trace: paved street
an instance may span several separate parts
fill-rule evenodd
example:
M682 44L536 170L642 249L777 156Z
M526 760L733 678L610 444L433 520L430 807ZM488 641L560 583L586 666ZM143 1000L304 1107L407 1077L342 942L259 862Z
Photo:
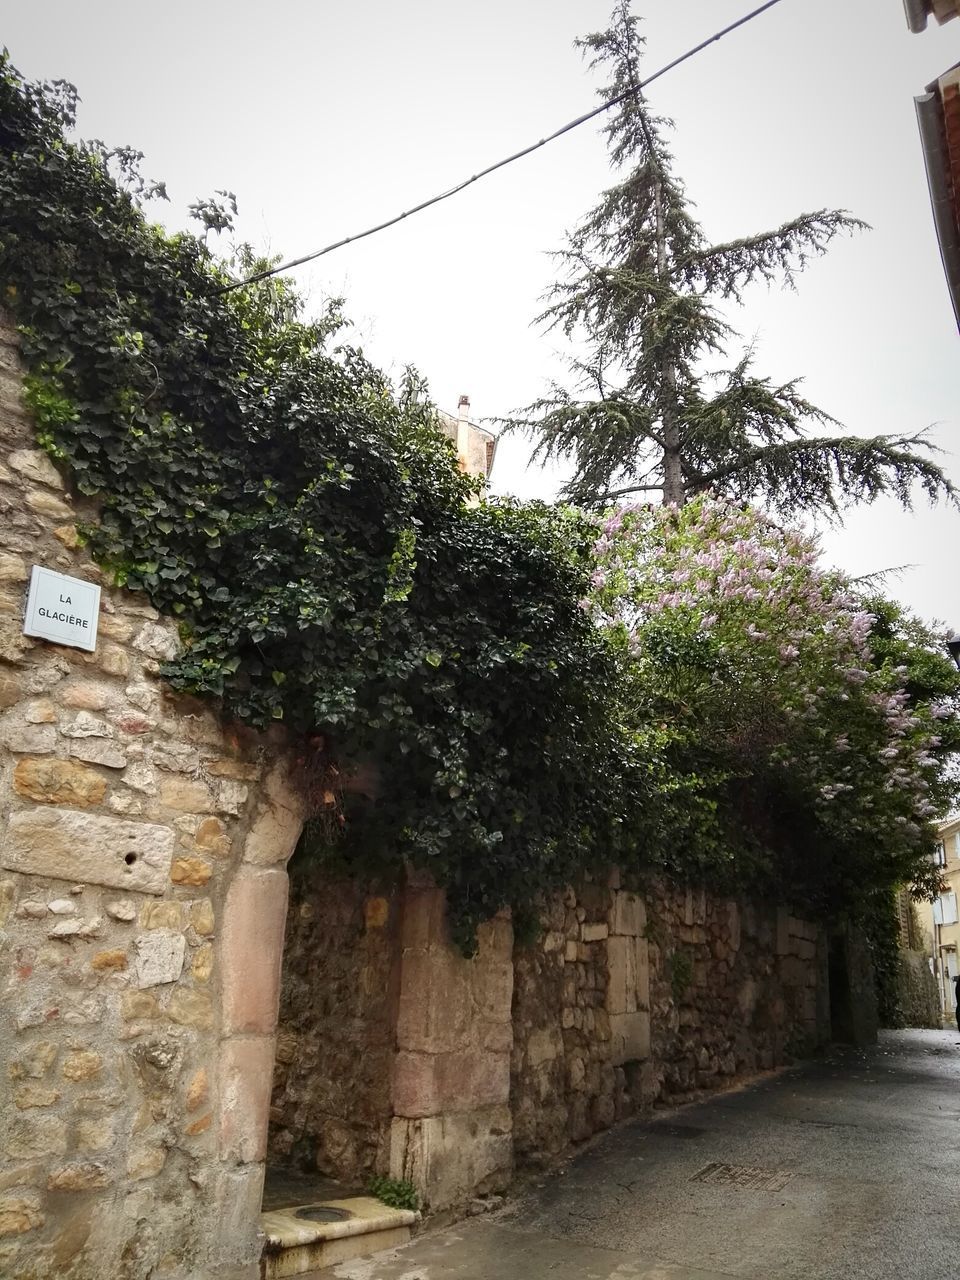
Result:
M607 1134L558 1176L550 1178L496 1213L421 1237L408 1247L332 1268L320 1275L343 1280L641 1280L948 1280L960 1274L960 1038L954 1030L883 1033L879 1046L868 1051L847 1050L746 1089Z

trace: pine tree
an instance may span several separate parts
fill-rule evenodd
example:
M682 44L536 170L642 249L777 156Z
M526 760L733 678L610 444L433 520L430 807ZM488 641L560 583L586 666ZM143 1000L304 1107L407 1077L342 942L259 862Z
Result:
M562 277L547 293L548 307L538 319L573 340L579 353L568 361L575 380L572 391L557 385L510 424L531 429L538 438L534 457L571 459L576 467L563 496L581 505L599 505L628 494L661 491L664 502L680 504L705 489L739 500L758 500L786 515L802 509L833 514L846 504L891 494L909 508L915 483L932 499L956 496L949 480L932 459L925 433L867 438L843 434L837 422L800 395L798 379L779 386L754 373L751 349L726 373L706 372L706 362L722 357L735 334L716 305L737 300L750 282L783 280L789 287L808 260L823 253L834 236L866 227L842 211L823 210L799 216L775 230L727 243L710 244L693 214L664 138L669 122L651 112L639 89L642 40L627 0L620 0L608 30L576 42L592 58L591 67L611 67L614 80L600 91L605 100L622 96L606 127L612 166L627 175L608 190L561 250Z

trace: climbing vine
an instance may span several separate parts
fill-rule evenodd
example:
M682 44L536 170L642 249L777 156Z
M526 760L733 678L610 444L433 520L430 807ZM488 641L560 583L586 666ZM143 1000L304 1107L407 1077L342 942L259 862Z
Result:
M78 492L95 498L101 515L81 531L91 552L118 584L146 592L156 607L179 620L185 648L163 673L176 688L218 698L225 714L258 726L280 722L376 779L374 802L349 799L341 855L352 862L425 865L448 887L461 932L506 904L517 907L615 846L620 768L610 709L617 671L610 648L578 606L586 587L593 530L578 515L536 504L469 504L478 484L461 473L418 378L409 371L397 388L354 347L336 304L309 322L289 284L276 280L225 295L218 290L234 276L205 241L228 227L235 203L228 191L193 206L204 234L170 234L146 219L142 201L166 193L140 176L138 154L72 139L76 93L66 84L29 84L5 59L0 65L0 286L18 325L28 372L26 394L44 448L65 468ZM243 247L233 267L246 272L257 264Z

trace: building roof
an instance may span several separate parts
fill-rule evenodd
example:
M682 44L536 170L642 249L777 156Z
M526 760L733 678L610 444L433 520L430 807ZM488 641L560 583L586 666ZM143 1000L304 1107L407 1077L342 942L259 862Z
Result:
M960 15L960 0L904 0L904 4L908 25L911 31L918 33L924 31L927 25L928 17L933 16L941 24Z
M915 98L916 107L935 227L945 274L957 324L960 329L960 62L926 88L925 93ZM951 0L956 6L960 11L960 0Z

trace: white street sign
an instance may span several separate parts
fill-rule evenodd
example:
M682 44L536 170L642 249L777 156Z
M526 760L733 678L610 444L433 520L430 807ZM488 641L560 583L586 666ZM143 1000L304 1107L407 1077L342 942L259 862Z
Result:
M95 651L100 598L100 585L64 575L41 566L33 566L23 629L24 634L45 639L55 643Z

